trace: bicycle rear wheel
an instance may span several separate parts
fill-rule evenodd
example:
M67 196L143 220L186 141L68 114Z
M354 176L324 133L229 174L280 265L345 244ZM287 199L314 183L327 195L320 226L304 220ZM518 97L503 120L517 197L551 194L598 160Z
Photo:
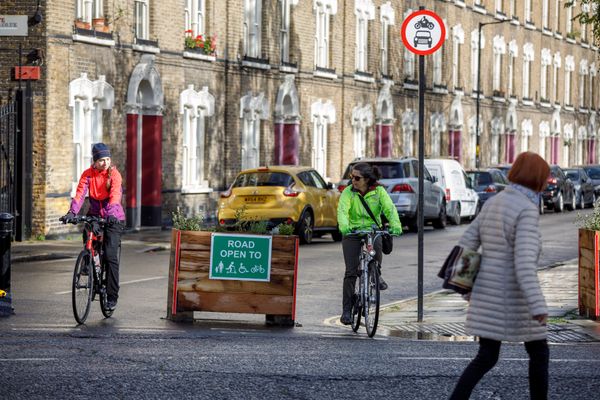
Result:
M367 274L368 272L367 289L367 297L365 307L365 324L368 336L372 337L375 335L377 328L379 313L380 300L379 279L379 270L378 263L374 260L369 263Z
M360 326L361 316L362 310L361 293L361 289L362 285L361 280L362 279L359 275L355 284L355 290L353 294L352 301L351 318L352 316L351 323L352 331L357 332Z
M78 324L83 324L85 321L89 313L94 290L93 279L93 267L90 254L87 250L82 250L77 259L74 270L72 286L72 305L74 317Z

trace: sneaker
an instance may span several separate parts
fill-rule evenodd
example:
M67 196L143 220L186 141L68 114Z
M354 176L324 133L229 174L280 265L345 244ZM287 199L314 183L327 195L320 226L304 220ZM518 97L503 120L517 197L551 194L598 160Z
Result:
M387 283L384 280L380 274L379 279L379 290L382 291L386 290L388 287Z
M349 325L352 323L351 312L349 311L344 311L341 316L340 321L343 325Z
M114 311L116 308L117 304L117 300L108 300L106 304L106 306L107 310L112 311Z

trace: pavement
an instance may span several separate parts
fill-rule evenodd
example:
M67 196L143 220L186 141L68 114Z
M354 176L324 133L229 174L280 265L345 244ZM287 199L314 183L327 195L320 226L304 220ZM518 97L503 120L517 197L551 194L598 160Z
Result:
M378 333L411 339L460 341L474 339L465 332L464 325L468 304L461 296L449 290L440 290L423 296L423 320L418 323L417 308L417 298L409 298L381 306ZM569 261L545 267L539 270L538 277L549 308L548 338L550 343L579 342L600 342L600 320L596 321L578 315L578 269L577 258ZM33 262L37 260L46 260L66 258L74 258L81 248L79 236L75 234L71 238L59 240L37 240L21 242L13 242L11 250L12 263ZM170 249L171 229L164 230L157 228L146 228L139 231L131 231L123 233L122 244L143 244L147 251ZM339 317L329 319L334 324L339 326Z

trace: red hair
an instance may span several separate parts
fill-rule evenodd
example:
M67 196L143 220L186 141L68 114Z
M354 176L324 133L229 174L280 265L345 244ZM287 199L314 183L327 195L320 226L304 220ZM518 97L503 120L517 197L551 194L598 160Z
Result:
M550 174L550 168L547 162L539 155L533 152L524 152L519 154L509 171L508 178L510 182L524 186L536 192L541 192L547 184L547 180Z

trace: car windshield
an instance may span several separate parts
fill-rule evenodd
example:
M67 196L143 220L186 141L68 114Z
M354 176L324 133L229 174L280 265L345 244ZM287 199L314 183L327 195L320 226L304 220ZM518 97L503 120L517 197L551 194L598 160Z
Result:
M488 185L493 183L492 180L491 174L488 172L468 172L467 174L475 186L479 186Z
M565 171L568 178L569 178L572 180L579 180L579 173L577 170L574 170L570 171Z
M402 167L402 163L398 162L378 162L374 163L368 163L371 165L377 166L381 173L381 179L397 179L406 177L404 171ZM350 175L354 164L348 166L343 179L350 179Z
M238 176L234 183L233 187L242 187L265 186L280 186L287 187L293 182L293 178L289 174L280 172L252 172L250 173L244 173Z
M594 167L590 168L586 168L586 171L587 173L591 179L600 179L600 168Z

